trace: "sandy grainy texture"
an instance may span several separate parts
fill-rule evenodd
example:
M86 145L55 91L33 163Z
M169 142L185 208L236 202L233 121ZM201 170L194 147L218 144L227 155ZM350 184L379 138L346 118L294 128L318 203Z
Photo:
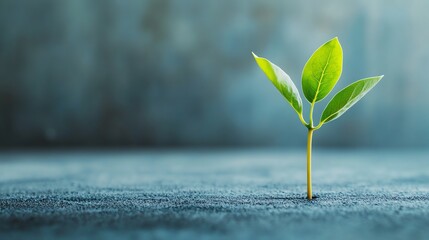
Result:
M314 152L313 169L313 190L318 197L312 201L306 201L305 151L124 151L120 152L50 152L0 153L0 239L133 239L137 238L152 239L429 239L429 152L321 151Z

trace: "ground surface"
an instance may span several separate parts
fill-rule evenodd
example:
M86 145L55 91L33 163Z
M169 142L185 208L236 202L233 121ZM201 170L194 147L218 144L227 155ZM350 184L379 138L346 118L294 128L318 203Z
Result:
M313 172L314 192L319 197L312 201L305 200L305 151L135 151L131 152L53 152L0 153L0 239L135 239L139 237L146 239L362 239L429 239L429 153L417 152L319 151L314 152Z

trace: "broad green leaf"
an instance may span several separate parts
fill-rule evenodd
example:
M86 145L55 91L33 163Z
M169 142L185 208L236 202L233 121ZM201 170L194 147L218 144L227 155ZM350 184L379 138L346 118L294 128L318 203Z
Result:
M268 60L264 58L259 57L252 52L253 55L257 63L262 70L268 78L278 90L290 104L299 115L303 114L302 113L302 101L299 93L296 87L288 75L279 67L272 63Z
M373 77L362 79L353 83L342 90L336 94L328 104L322 114L321 122L325 123L333 120L339 117L343 114L364 96L381 80L383 76L376 76L378 77Z
M311 104L319 101L326 97L329 94L336 84L340 77L342 72L343 55L342 48L337 37L327 42L317 49L306 63L303 70L302 77L302 86L303 92L306 98Z

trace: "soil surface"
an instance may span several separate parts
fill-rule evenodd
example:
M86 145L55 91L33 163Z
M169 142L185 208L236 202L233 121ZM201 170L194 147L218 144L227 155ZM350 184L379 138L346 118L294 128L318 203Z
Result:
M248 151L188 151L48 152L0 153L0 239L215 239L429 239L429 152L315 151L313 155L313 192L318 197L311 201L306 200L306 178L305 151L252 150Z

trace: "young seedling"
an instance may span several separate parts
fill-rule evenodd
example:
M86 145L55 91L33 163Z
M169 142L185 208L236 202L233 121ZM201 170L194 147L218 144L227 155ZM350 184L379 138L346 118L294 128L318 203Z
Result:
M307 199L312 200L311 166L312 142L313 132L321 127L325 124L336 119L342 115L365 95L381 80L383 76L370 77L359 80L351 84L340 91L333 97L324 110L320 119L319 124L313 125L313 112L315 104L325 98L332 90L341 76L342 71L343 55L342 48L337 37L335 37L324 44L315 51L304 66L302 74L302 90L306 99L310 102L309 122L307 123L303 116L303 107L300 95L296 87L289 76L279 67L268 60L257 56L252 52L256 62L271 82L289 103L295 111L303 125L308 129L307 152Z

